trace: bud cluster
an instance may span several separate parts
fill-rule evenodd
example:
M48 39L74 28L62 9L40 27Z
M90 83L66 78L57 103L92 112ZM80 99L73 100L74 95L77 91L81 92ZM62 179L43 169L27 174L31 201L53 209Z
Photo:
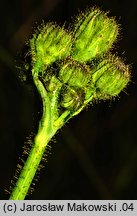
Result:
M58 111L61 107L74 113L87 105L93 98L104 99L118 95L126 86L130 79L129 70L128 66L125 66L121 59L107 52L112 48L112 47L117 38L119 31L118 26L114 18L108 18L107 15L98 9L92 7L92 9L80 15L77 19L71 32L66 31L64 28L61 28L54 24L50 23L45 26L42 26L37 33L36 32L30 42L33 73L38 76L42 74L43 81L45 81L46 89L48 93L52 104L52 101L55 107ZM59 72L50 72L52 64L58 62ZM94 60L95 60L99 63L93 64Z

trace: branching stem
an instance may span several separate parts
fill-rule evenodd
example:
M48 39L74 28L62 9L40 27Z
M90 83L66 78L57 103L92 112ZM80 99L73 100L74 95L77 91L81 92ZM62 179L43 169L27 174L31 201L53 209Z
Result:
M51 105L49 98L45 89L42 83L38 78L38 77L34 75L33 77L34 79L34 83L36 84L38 91L42 98L43 104L43 115L41 120L39 126L38 132L34 140L34 143L31 150L30 151L27 161L26 161L24 166L19 177L14 189L10 197L10 200L23 200L27 194L28 191L34 177L39 165L42 158L44 152L47 146L47 145L56 132L63 124L64 120L69 113L67 112L58 119L55 124L54 124L52 116Z

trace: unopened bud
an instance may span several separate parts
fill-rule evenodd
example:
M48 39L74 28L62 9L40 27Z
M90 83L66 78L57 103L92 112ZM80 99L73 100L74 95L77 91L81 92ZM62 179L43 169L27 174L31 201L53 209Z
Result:
M91 9L93 10L87 12L79 16L78 20L75 25L74 34L75 39L72 48L72 54L71 54L74 60L76 60L80 62L84 62L91 61L92 59L97 57L103 54L107 51L112 47L112 45L116 39L118 34L118 26L113 18L108 18L105 13L104 13L98 9Z
M39 71L38 72L47 66L51 64L57 60L64 58L68 56L70 52L72 42L71 41L71 35L68 34L64 29L50 23L45 26L42 27L39 31L39 33L34 34L32 39L30 41L31 50L32 58L32 64L34 68L35 66L35 71Z
M59 78L63 83L67 83L69 86L81 88L85 87L89 81L89 80L91 76L91 72L90 68L86 65L81 65L75 62L71 62L64 64L61 68L59 74Z
M74 112L77 110L83 105L85 97L85 94L83 90L79 88L79 89L76 88L72 88L68 86L64 86L64 87L61 100L61 106L64 108L69 109L67 110L72 110Z
M104 99L111 96L115 96L119 94L126 86L130 79L129 67L127 66L117 57L110 56L109 58L101 61L95 68L96 69L92 69L93 73L92 77L93 85L95 86L96 90L96 96L101 98Z

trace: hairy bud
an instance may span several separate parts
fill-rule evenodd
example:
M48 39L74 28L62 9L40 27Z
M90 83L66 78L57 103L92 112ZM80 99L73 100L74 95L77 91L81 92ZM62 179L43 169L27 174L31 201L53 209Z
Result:
M72 55L73 59L82 62L90 61L94 58L98 57L98 56L103 54L107 51L112 47L112 45L116 39L118 34L118 26L113 18L108 18L105 13L104 13L98 9L94 9L94 8L84 14L80 15L77 22L76 22L74 30L74 35L75 39L72 48Z
M50 23L45 26L41 26L43 27L39 30L39 33L35 33L30 41L31 52L32 56L32 64L35 68L35 71L39 71L38 72L47 66L59 59L62 59L68 56L70 52L72 41L71 42L71 37L64 29Z
M92 78L93 85L95 86L96 90L96 95L97 97L106 98L111 96L115 96L119 94L126 86L130 79L129 67L124 64L119 58L114 56L111 56L107 59L105 59L100 62L95 68L96 69L92 69L93 73Z
M84 91L82 89L73 87L74 88L67 86L65 86L63 90L62 98L61 101L61 105L62 107L72 111L74 112L78 110L83 104L84 103L85 95Z
M89 81L89 80L91 76L91 72L90 68L86 65L81 65L76 63L78 62L72 62L74 61L66 63L61 67L59 74L59 78L63 83L67 83L69 86L73 86L81 88L85 87Z

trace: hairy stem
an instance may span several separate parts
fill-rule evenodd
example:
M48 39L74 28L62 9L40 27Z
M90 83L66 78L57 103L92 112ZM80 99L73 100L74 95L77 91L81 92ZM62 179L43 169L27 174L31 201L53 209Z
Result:
M35 141L34 145L31 150L28 158L22 170L18 180L14 189L10 197L10 200L23 200L27 194L28 191L35 174L41 160L43 154L45 150L45 148L48 143L48 136L46 141L45 137L44 140L44 146L43 144L42 133L39 137L38 141Z
M34 177L39 165L42 158L44 152L48 143L54 135L59 128L63 125L64 119L69 113L65 113L65 114L62 119L55 124L53 124L53 118L51 108L51 104L49 98L45 89L43 85L36 75L33 76L34 80L35 85L36 84L38 91L42 98L43 104L43 115L41 120L39 126L38 132L34 140L34 143L30 152L27 160L22 170L18 180L15 186L9 199L12 200L23 200L27 194L28 191Z

